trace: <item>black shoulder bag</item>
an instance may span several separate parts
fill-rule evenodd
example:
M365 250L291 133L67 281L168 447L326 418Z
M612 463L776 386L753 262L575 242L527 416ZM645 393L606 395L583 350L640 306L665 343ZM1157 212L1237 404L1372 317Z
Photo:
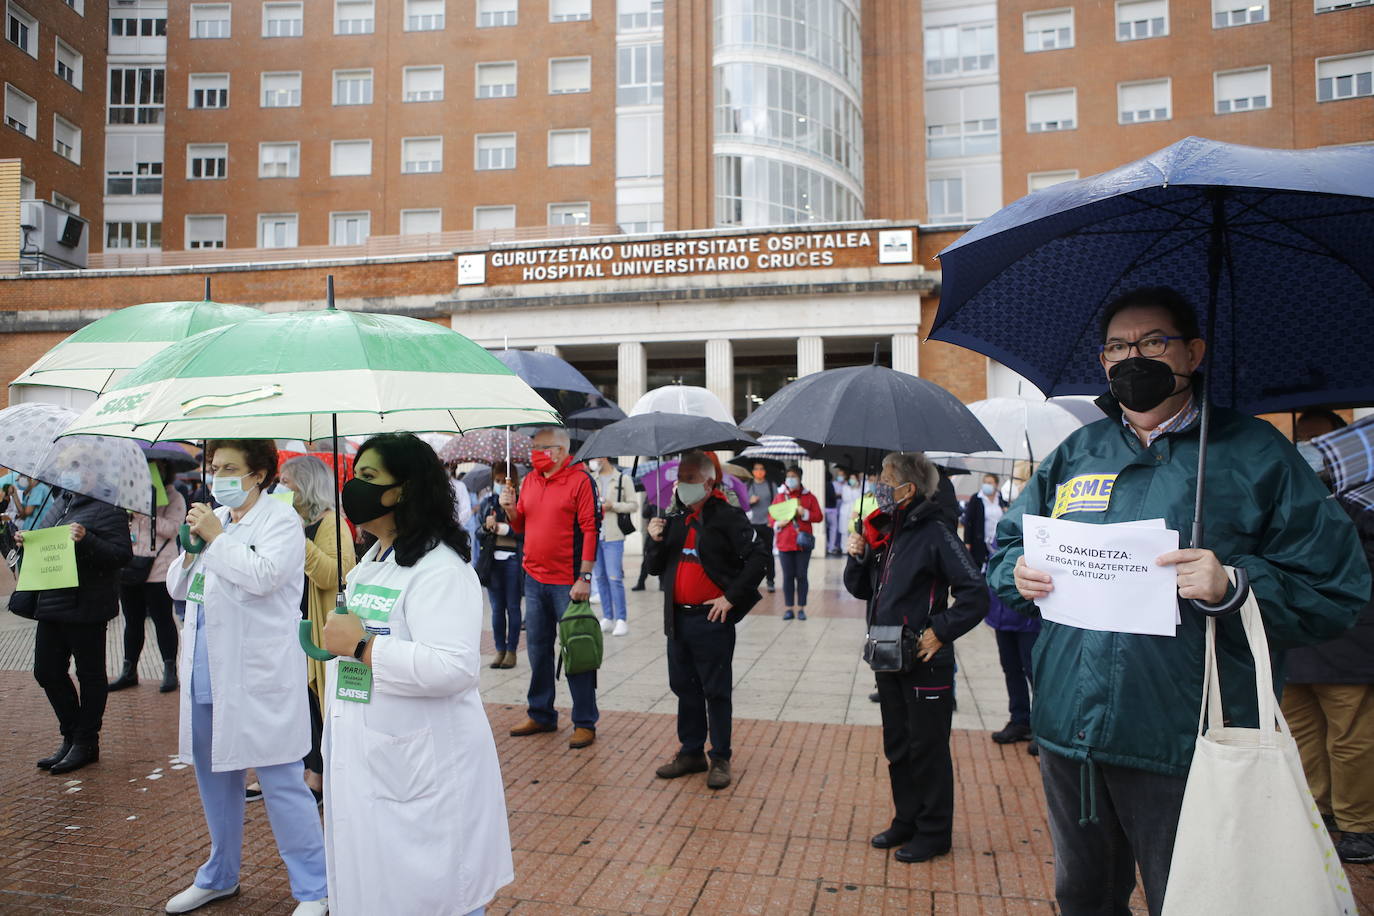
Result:
M632 514L628 513L617 513L617 524L620 531L623 535L627 536L635 531L636 527ZM617 485L617 502L623 501L623 483L625 475L620 473Z
M888 562L892 552L893 541L889 540L879 571L878 582L868 612L868 626L863 653L863 658L873 671L887 673L903 673L911 671L915 664L917 644L917 633L906 625L874 625L872 617L883 585Z

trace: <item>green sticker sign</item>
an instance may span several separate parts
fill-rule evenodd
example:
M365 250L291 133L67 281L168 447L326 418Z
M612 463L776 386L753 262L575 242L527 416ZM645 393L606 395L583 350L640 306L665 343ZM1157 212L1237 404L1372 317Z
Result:
M388 621L396 603L402 594L402 590L364 584L356 587L350 597L348 607L349 612L365 620L384 622Z
M338 662L337 675L336 697L341 700L359 703L370 703L372 680L372 673L370 667L360 661L340 658Z
M205 578L203 572L197 571L193 577L187 593L187 601L203 605L204 601Z
M70 524L44 529L31 530L25 533L23 559L16 587L16 591L35 591L76 587L79 583L75 554L75 543L72 539Z

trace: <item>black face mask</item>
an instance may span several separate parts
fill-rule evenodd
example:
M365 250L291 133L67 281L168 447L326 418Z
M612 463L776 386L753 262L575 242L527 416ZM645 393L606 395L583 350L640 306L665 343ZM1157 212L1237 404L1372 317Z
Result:
M383 516L392 511L394 507L383 505L382 498L387 491L394 488L396 484L382 485L376 484L354 477L345 483L341 492L342 507L348 519L356 525L365 524Z
M1158 406L1174 394L1175 376L1186 378L1191 377L1174 373L1168 364L1160 360L1142 357L1132 357L1113 365L1109 372L1110 390L1112 394L1124 408L1137 412L1146 412Z

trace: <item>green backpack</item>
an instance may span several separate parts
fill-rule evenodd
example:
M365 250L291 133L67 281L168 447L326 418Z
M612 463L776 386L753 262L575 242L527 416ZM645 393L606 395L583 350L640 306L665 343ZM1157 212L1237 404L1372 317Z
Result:
M604 643L600 623L589 602L583 601L569 604L559 622L558 632L560 652L558 667L570 676L599 669L603 660Z

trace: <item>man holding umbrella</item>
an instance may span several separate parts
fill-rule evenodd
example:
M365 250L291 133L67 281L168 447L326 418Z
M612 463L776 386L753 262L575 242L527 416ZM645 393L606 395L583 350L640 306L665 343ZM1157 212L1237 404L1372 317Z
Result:
M1035 659L1037 698L1033 719L1056 858L1056 894L1063 914L1127 912L1138 865L1151 915L1161 912L1197 728L1203 676L1204 617L1180 599L1180 625L1174 638L1091 630L1044 621ZM1109 304L1102 316L1100 361L1111 391L1097 402L1109 416L1075 432L1043 462L998 528L999 551L990 563L989 578L1003 600L1028 616L1053 588L1050 575L1028 567L1023 558L1022 515L1037 514L1097 525L1160 518L1173 530L1190 530L1199 451L1199 369L1206 348L1191 303L1170 287L1132 290ZM1177 571L1178 597L1218 605L1233 592L1224 566L1246 570L1272 645L1278 649L1330 639L1352 624L1369 594L1370 582L1351 525L1295 451L1270 425L1232 410L1213 409L1208 460L1209 547L1170 551L1155 561ZM1253 680L1254 672L1239 619L1220 618L1217 632L1223 684ZM1255 727L1255 700L1230 697L1227 724ZM1056 496L1090 489L1101 495L1069 502Z

